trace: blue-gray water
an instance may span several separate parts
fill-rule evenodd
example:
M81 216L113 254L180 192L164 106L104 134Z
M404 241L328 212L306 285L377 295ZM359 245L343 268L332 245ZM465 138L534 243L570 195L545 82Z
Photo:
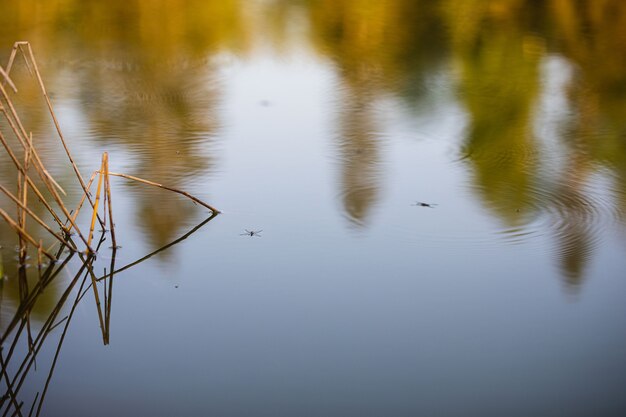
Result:
M87 179L99 166L102 152L108 151L112 171L134 175L186 190L224 211L185 239L113 278L109 344L104 346L93 292L87 292L72 316L40 415L261 416L620 416L626 414L626 279L626 175L626 23L626 9L621 2L537 2L504 0L486 2L416 1L232 1L216 2L112 2L89 9L80 2L39 5L34 0L0 5L0 65L5 66L14 40L30 40L69 147ZM113 178L112 197L118 244L115 265L118 269L186 234L211 213L178 195ZM69 191L68 206L75 207L81 194L34 82L19 59L12 76L20 91L12 97L50 172ZM14 232L0 224L2 287L0 324L4 332L20 303ZM49 335L17 396L27 410L44 387L63 325ZM34 330L40 327L80 266L76 256L42 294L29 317ZM17 176L8 156L0 152L0 181L13 189ZM99 250L95 273L110 273L110 240ZM11 376L28 350L25 333L6 369ZM36 283L36 256L30 259L30 287ZM16 208L2 196L2 208L13 214ZM0 131L11 137L6 121L0 117ZM76 289L59 317L69 314ZM81 228L89 229L89 214L80 217ZM49 245L53 243L41 230L33 229ZM2 411L15 408L5 399Z

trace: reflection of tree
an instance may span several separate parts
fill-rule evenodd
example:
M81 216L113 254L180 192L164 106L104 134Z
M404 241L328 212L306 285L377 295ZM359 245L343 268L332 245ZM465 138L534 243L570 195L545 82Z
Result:
M350 221L356 225L364 225L372 206L376 202L379 192L379 139L374 122L375 116L372 111L371 98L365 91L358 92L345 92L350 94L342 104L342 108L340 112L339 150L340 154L342 193L344 208Z
M331 58L337 67L340 79L339 141L343 203L349 219L356 224L364 224L369 213L379 194L379 160L380 144L379 127L376 122L376 102L383 95L398 95L413 101L418 98L424 90L423 82L429 70L438 63L445 50L441 46L443 34L434 3L426 1L401 1L391 2L311 0L307 3L313 42L317 49Z
M455 54L460 64L462 97L471 116L471 124L466 140L467 159L473 168L475 186L488 206L514 230L530 217L529 212L546 210L555 217L552 229L559 247L557 256L565 278L573 284L578 281L591 247L586 225L579 222L586 209L578 203L584 200L570 182L565 183L559 178L556 192L547 192L539 182L538 147L533 133L534 109L537 101L539 86L539 63L542 57L541 44L529 35L530 29L528 20L519 17L520 1L498 2L499 7L494 8L495 2L481 2L482 8L475 4L467 10L450 8L452 19L465 20L471 12L469 24L457 23L453 39Z
M616 213L623 217L626 212L626 132L626 23L626 3L618 0L585 1L573 2L554 0L550 4L552 26L557 29L552 42L576 67L577 71L567 88L567 93L573 114L567 125L563 126L561 140L567 150L567 165L561 180L560 201L567 201L568 210L561 218L561 222L569 224L561 238L560 264L569 285L577 286L583 277L584 263L591 255L600 233L595 215L612 216ZM595 199L590 198L584 190L602 165L610 170L616 183L609 191L612 195L602 195Z
M566 285L573 290L577 289L584 277L584 269L594 248L594 238L595 230L590 227L589 210L589 203L578 189L579 182L573 178L570 184L569 180L563 184L557 195L558 201L552 202L553 206L561 206L563 210L554 212L554 233L558 246L557 256L560 269L564 277Z
M424 80L446 55L445 32L439 13L437 2L418 0L401 0L390 2L376 2L365 0L348 0L342 1L320 0L309 0L308 5L314 44L320 51L335 61L343 81L350 87L354 81L368 82L368 89L382 93L389 93L414 100L422 93ZM364 71L376 76L376 83L362 77Z
M574 2L555 0L549 4L520 0L484 0L424 2L387 2L310 0L306 4L310 18L314 45L336 64L341 83L340 146L344 207L352 221L362 223L378 194L378 139L374 103L383 95L418 98L425 78L440 68L435 65L450 52L458 70L462 97L472 119L465 143L466 156L473 169L475 188L490 209L513 230L517 230L537 214L552 218L550 233L555 236L557 259L566 281L574 286L579 282L596 243L598 214L604 215L585 191L595 162L601 162L615 170L620 182L618 190L625 190L626 147L623 140L624 122L623 98L626 93L626 5L616 0ZM542 86L541 64L551 46L564 52L567 58L580 65L582 83L573 84L569 96L579 116L561 130L568 138L562 157L566 167L562 174L550 175L551 167L546 167L535 133L536 111ZM625 207L626 194L622 191L617 196ZM599 142L597 132L605 132Z
M91 3L78 0L69 0L61 2L42 2L35 0L25 0L18 2L3 3L3 12L0 16L0 38L9 38L11 44L0 47L9 49L16 36L22 39L29 39L38 51L46 49L49 59L67 59L72 63L90 58L74 54L77 50L94 54L114 50L128 58L143 54L163 62L178 53L205 58L206 51L218 49L240 51L248 47L249 35L242 19L245 6L240 0L207 1L201 0L111 0L105 3ZM101 55L104 61L111 60L108 56ZM68 52L62 56L57 55L64 50Z
M449 7L451 20L455 22L452 41L460 69L462 96L471 117L471 124L466 141L466 153L474 169L476 187L489 207L508 223L515 225L518 221L517 209L532 207L532 185L536 171L533 155L537 152L532 130L532 108L537 99L538 85L538 64L540 56L524 45L524 21L520 21L501 8L493 9L493 2L469 2L463 7ZM510 2L512 8L520 2ZM471 19L464 23L471 11Z
M524 0L465 2L459 7L446 7L451 23L455 55L460 64L462 97L471 116L471 124L466 143L467 157L474 170L476 186L489 207L510 226L517 226L528 218L528 211L539 211L551 218L551 233L556 237L558 261L567 284L576 287L582 278L585 266L595 247L598 224L597 214L604 215L601 203L593 201L585 190L595 163L610 160L615 168L622 173L625 165L626 148L623 144L624 118L611 116L617 112L621 117L625 111L616 105L623 102L626 62L624 58L626 25L614 23L625 21L626 9L623 2L608 1L579 3L555 0L551 6L558 33L543 33L548 42L541 42L537 34L542 28L539 16L544 6ZM535 117L533 113L540 85L539 65L544 55L544 43L565 51L569 59L579 63L582 73L578 75L587 84L571 84L569 97L579 117L571 118L570 123L562 128L565 150L562 156L566 167L557 178L547 178L538 163L540 151L533 136ZM607 13L616 13L618 17L607 18ZM553 28L554 24L549 22L544 27ZM599 141L599 132L605 132Z
M570 146L584 151L589 162L599 162L612 170L617 180L615 191L622 217L626 212L626 143L624 139L626 132L626 39L626 3L618 0L611 0L570 2L561 0L552 0L551 7L554 22L560 36L554 42L578 68L577 77L569 88L569 96L576 113L568 132L575 140Z
M184 183L209 170L213 162L208 152L202 152L208 148L218 127L215 117L218 89L208 87L209 81L206 77L207 66L174 65L165 67L135 62L137 66L133 71L120 70L98 71L85 77L85 85L91 80L89 92L90 98L82 98L93 129L97 131L102 142L132 148L134 157L133 166L128 170L135 175L174 187L184 188ZM137 220L149 236L152 245L159 246L168 241L195 211L194 206L190 206L176 197L165 195L159 191L142 191L138 196Z

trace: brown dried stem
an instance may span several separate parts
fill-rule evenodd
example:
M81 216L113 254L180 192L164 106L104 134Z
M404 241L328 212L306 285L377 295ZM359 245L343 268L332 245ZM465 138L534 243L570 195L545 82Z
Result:
M11 100L3 86L0 83L0 90L11 113L8 113L4 107L0 107L0 109L4 114L11 128L25 151L30 147L32 148L32 144L15 109ZM61 191L65 196L65 192L60 185L56 182L45 168L38 154L34 148L32 151L35 162L35 167L47 186L49 181Z
M4 210L0 209L0 216L3 217L6 222L21 236L27 240L37 248L42 251L43 254L47 256L51 260L56 262L56 258L40 246L38 242L34 239L9 216Z
M88 195L84 193L82 196L80 201L77 207L74 211L72 217L73 220L75 221L78 215L87 196ZM94 172L90 178L86 186L87 190L89 191L94 180L99 171L94 171Z
M28 182L44 205L50 212L61 227L65 229L64 225L58 216L46 201L28 175L23 167L19 162L12 151L1 132L0 133L0 142L2 143L18 170L24 175ZM65 207L60 197L54 188L50 184L46 182L46 175L40 175L41 179L47 184L47 187L68 219L77 232L79 236L87 246L88 251L93 252L86 240L73 220L70 214ZM36 151L32 153L36 156Z
M103 161L105 193L108 210L109 219L110 225L110 229L112 241L112 245L114 249L118 247L117 246L115 234L115 230L112 212L112 207L111 192L109 172L108 153L104 151L103 157Z
M0 183L0 191L6 195L25 211L25 213L31 216L34 220L63 244L67 246L67 243L60 235L55 232L40 218L27 206L3 186ZM68 246L72 250L71 246Z
M0 75L4 78L4 82L9 84L9 86L14 90L12 91L17 92L17 89L15 85L11 79L8 73L9 73L10 69L6 71L0 65Z
M93 233L95 226L97 214L100 198L101 190L103 179L103 175L102 171L104 164L104 155L103 160L101 166L101 170L99 174L96 195L95 199L95 203L93 207L91 224L88 237L88 241L87 243L89 247L93 237Z
M64 138L40 73L30 43L25 41L17 41L14 45L6 72L10 72L14 60L18 50L21 52L29 71L33 75L33 70L45 100L56 129L65 151L75 172L81 186L93 208L93 203L80 173L71 155ZM4 97L19 128L14 125L6 112L4 113L15 133L22 145L26 150L26 142L29 142L28 138L8 95L0 85ZM36 165L40 165L42 172L38 172L40 176L44 175L48 178L41 178L47 186L51 183L57 187L65 195L64 191L54 180L45 168L34 148L32 150ZM64 213L70 220L71 226L75 228L82 240L86 241L63 205L57 198L55 190L49 190L61 206ZM31 70L26 54L22 48L24 45L28 50L28 56L32 63L33 69ZM98 219L104 229L104 224L98 215ZM27 143L32 146L32 143Z
M199 204L209 209L214 213L219 214L220 211L187 192L170 187L154 182L129 175L119 173L109 172L108 175L120 177L150 185L170 191L180 194L190 199L195 203Z
M27 46L29 57L32 63L34 72L45 100L56 129L60 140L67 156L83 190L92 207L94 204L89 195L86 185L80 172L75 162L67 145L58 121L54 112L53 107L48 95L40 73L38 67L32 48L29 42L26 41L16 42L25 57L25 54L21 48L21 46ZM98 218L103 228L104 229L103 221Z
M23 165L25 173L24 175L18 170L18 195L22 203L18 205L18 223L21 228L25 230L26 228L26 212L24 209L28 203L28 183L27 178L30 161L31 151L32 147L28 146L24 156L24 165ZM20 258L25 259L27 251L26 243L20 238ZM32 144L32 135L30 138Z
M27 153L31 153L34 158L36 170L42 180L67 218L69 219L71 224L75 229L80 238L87 244L87 242L77 225L73 221L62 200L56 190L54 185L64 192L61 188L47 171L41 161L28 136L26 136L24 129L10 100L10 99L0 84L0 89L19 128L15 124L4 107L0 107L0 111L2 111L22 145ZM24 168L18 161L4 137L0 131L0 140L17 168L25 177L29 184L34 190L38 197L50 212L61 227L65 228L59 217L50 206L45 199L37 189ZM26 142L22 137L27 137ZM92 249L87 245L89 251Z

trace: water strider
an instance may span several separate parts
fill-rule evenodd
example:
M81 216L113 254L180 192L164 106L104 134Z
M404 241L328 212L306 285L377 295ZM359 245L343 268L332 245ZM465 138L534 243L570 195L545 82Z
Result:
M246 229L244 229L245 232L239 235L244 236L257 237L261 237L260 233L264 230L253 231Z
M439 204L430 203L418 202L414 203L416 204L412 204L412 206L416 206L423 207L433 208Z

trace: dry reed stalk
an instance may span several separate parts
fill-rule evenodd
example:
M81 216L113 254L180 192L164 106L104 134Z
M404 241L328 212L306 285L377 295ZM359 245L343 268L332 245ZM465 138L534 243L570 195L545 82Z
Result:
M66 218L68 219L71 225L75 230L80 239L85 243L87 247L86 250L93 253L93 249L91 248L89 243L80 230L77 224L73 221L70 213L65 206L59 195L54 191L52 193L54 197Z
M29 215L41 226L51 234L64 245L65 245L72 250L74 249L70 246L68 246L66 240L61 236L55 232L40 218L27 206L3 186L0 183L0 191L6 195L25 211L25 213Z
M93 204L87 190L86 185L80 172L73 158L67 145L55 114L40 73L38 67L32 48L29 42L23 41L19 43L20 47L20 51L22 45L26 46L28 50L30 59L33 65L33 68L41 90L52 118L60 140L67 156L83 190L87 194L87 198L93 207ZM25 57L25 53L22 50L22 52Z
M30 143L29 138L11 100L3 86L0 83L0 90L10 111L10 115L3 106L0 109L4 114L11 128L25 151L27 150L29 146L32 148L32 143ZM65 195L66 195L65 191L56 182L45 168L41 159L35 149L31 149L35 162L35 168L40 176L42 176L42 180L46 183L46 178Z
M26 176L27 176L30 163L31 147L29 146L25 153L23 168L24 166L25 176L18 170L18 195L22 203L18 205L18 224L22 229L26 230L26 211L22 208L28 206L28 182ZM20 249L20 258L25 258L27 250L26 244L20 237L19 241ZM32 143L32 134L30 138L31 139L30 143Z
M85 184L81 174L72 157L64 138L59 124L55 114L38 68L36 60L29 42L24 42L20 44L27 46L30 58L33 65L34 71L41 90L54 123L58 134L63 146L82 188L86 192Z
M45 99L48 108L63 147L89 203L93 207L94 204L89 194L88 189L85 184L82 176L70 152L65 140L48 95L40 73L38 67L31 45L28 41L19 41L14 43L13 49L9 61L7 68L7 73L10 73L11 68L18 50L21 52L27 67L30 73L35 75L37 79L40 89ZM31 70L26 54L21 47L26 46L28 50L28 55L33 65L33 69ZM103 229L106 227L98 215L98 219ZM50 176L51 181L55 180ZM76 229L79 234L81 233ZM61 189L64 194L65 195L64 191Z
M53 217L54 219L61 228L64 228L63 222L60 219L60 218L53 209L39 190L37 186L32 181L28 175L24 176L27 180L30 187L34 191L38 198ZM25 175L25 171L24 169L17 159L17 158L9 146L0 130L0 141L9 155L17 169Z
M57 259L54 256L50 254L38 244L35 240L8 215L4 210L0 209L0 216L4 218L7 223L21 236L22 236L37 248L41 250L44 255L45 255L55 263Z
M112 213L112 205L110 183L108 157L108 153L104 151L103 158L104 180L105 194L108 210L110 224L110 228L112 243L113 248L117 248L115 233L114 224Z
M9 123L15 135L24 149L24 152L29 152L31 156L35 156L35 164L34 166L38 174L46 184L46 186L50 186L45 182L48 181L58 189L63 195L68 195L61 186L48 171L39 157L37 151L32 144L32 135L28 140L24 140L20 134L18 127L21 123L19 119L17 120L18 126L15 125L15 124L7 112L5 108L0 108L0 109Z
M10 73L16 54L17 50L17 47L16 42L13 46L12 51L10 55L8 63L6 68L7 74Z
M76 230L76 232L80 239L84 242L87 247L87 252L93 252L93 250L80 230L77 224L72 220L71 214L65 206L61 198L56 191L52 186L48 185L47 189L48 188L51 192L54 198L58 205L61 209L64 215L69 221L71 226L68 230L62 223L61 226L68 234L72 227ZM32 184L32 182L29 178L29 184ZM42 176L42 180L46 181Z
M212 211L214 213L219 214L220 211L190 194L186 192L154 182L129 175L119 173L109 172L108 175L120 177L150 185L170 191L180 194L205 207Z
M13 89L17 90L9 75L18 52L21 52L29 72L36 77L61 142L84 192L77 209L73 215L67 209L57 191L65 192L46 169L33 144L32 135L28 135L6 91L0 83L1 98L7 103L5 107L0 100L0 109L25 152L23 166L18 160L0 131L0 140L18 170L18 197L16 198L5 189L3 191L18 203L18 222L16 223L3 211L2 216L18 233L20 239L24 238L38 248L40 254L42 253L54 260L54 258L38 244L25 232L26 213L33 218L64 245L68 246L69 236L61 237L50 228L28 208L28 187L31 187L62 229L67 233L74 228L82 241L86 244L88 253L95 253L91 247L96 218L105 230L105 225L98 214L98 210L102 187L104 181L104 194L105 216L108 208L108 214L111 224L111 234L114 248L117 248L112 213L110 175L117 176L178 193L207 208L216 216L220 211L189 193L151 181L129 175L109 172L108 153L104 152L100 169L94 173L86 185L71 155L64 138L43 81L30 43L22 41L14 44L6 71L0 67L5 84L9 83ZM32 161L38 175L65 215L71 226L66 227L27 174ZM93 208L91 226L86 240L75 221L86 198ZM95 204L91 198L89 189L97 173L99 177Z
M43 242L40 238L39 243L40 247L38 249L38 268L40 276L41 274L41 267L43 263L42 260L42 253L41 248L43 248Z
M14 43L9 59L6 69L7 73L10 74L16 55L17 57L18 48L21 53L25 63L25 64L28 70L31 75L33 74L32 69L31 69L25 54L21 46L21 44L25 43L27 41L18 41Z
M18 41L14 43L7 67L7 71L10 72L11 69L15 58L17 56L17 52L19 45L20 42L24 42L22 41ZM29 70L30 72L30 67Z
M30 74L33 75L33 71L31 68L25 53L22 47L25 44L29 44L28 41L19 41L18 47L20 52L21 52L26 66ZM15 44L14 47L12 51L12 55L14 53L13 51L17 52L15 47L17 46Z
M4 97L15 123L3 107L2 110L18 139L26 151L30 148L34 158L36 170L42 180L65 215L70 221L71 226L74 228L81 239L87 246L87 251L92 251L90 246L71 217L62 200L54 187L58 187L61 192L65 194L65 192L52 177L45 168L38 154L32 145L26 132L9 97L4 88L0 84L0 91ZM44 94L48 103L47 94L44 87ZM58 123L53 115L58 130ZM39 81L40 77L38 71L36 71ZM60 223L61 227L65 229L62 223Z
M63 189L54 180L45 168L32 144L28 138L25 142L20 134L20 130L25 137L27 137L16 112L5 90L0 86L0 92L2 92L11 111L12 116L16 119L19 126L18 130L4 108L0 108L3 111L13 130L27 152L29 148L34 158L36 170L42 180L65 215L70 221L71 225L76 231L79 236L87 246L87 251L92 251L86 240L78 227L71 217L61 198L55 189L55 185L64 193ZM15 156L4 138L0 132L0 139L3 145L11 157L18 169L27 179L30 186L36 188L34 184ZM46 207L51 213L57 222L64 230L68 231L54 211L45 201L41 193L37 193L38 198L40 198Z
M72 219L75 221L78 215L87 196L88 195L84 192L79 203L72 216ZM98 171L94 171L88 182L86 187L89 193L89 191L91 186L95 178L95 177L98 173Z
M23 177L21 186L22 190L22 202L23 206L28 206L28 182L25 176ZM24 157L24 169L27 176L30 165L31 151L32 147L30 145ZM25 227L26 218L26 214L22 209L21 218L20 220L23 227ZM29 140L32 145L32 133Z
M4 89L1 89L2 93L14 119L17 127L12 124L11 126L22 146L26 149L26 143L28 140L28 136L14 107L10 98ZM10 71L10 67L14 58L15 46L11 57L9 66L7 71ZM33 74L27 61L25 55L23 55L25 62L28 67L30 73ZM10 123L12 122L8 114L5 114ZM42 161L37 157L40 163Z
M89 232L87 245L90 246L96 221L98 207L99 205L101 190L103 179L103 175L102 171L104 166L104 160L105 158L103 154L103 159L101 165L101 169L99 173L97 189L95 199L95 203L93 207L92 217L91 224Z
M9 68L6 72L0 65L0 75L4 78L4 82L9 84L9 85L13 90L16 94L17 93L17 89L15 85L11 79L9 75L10 70Z
M18 198L20 202L17 206L17 222L20 227L25 229L25 223L24 219L23 214L25 214L24 210L22 209L23 201L27 193L24 192L23 182L26 181L20 171L18 171L17 186L17 190ZM24 263L23 262L22 258L26 256L26 243L20 235L18 241L20 263Z

